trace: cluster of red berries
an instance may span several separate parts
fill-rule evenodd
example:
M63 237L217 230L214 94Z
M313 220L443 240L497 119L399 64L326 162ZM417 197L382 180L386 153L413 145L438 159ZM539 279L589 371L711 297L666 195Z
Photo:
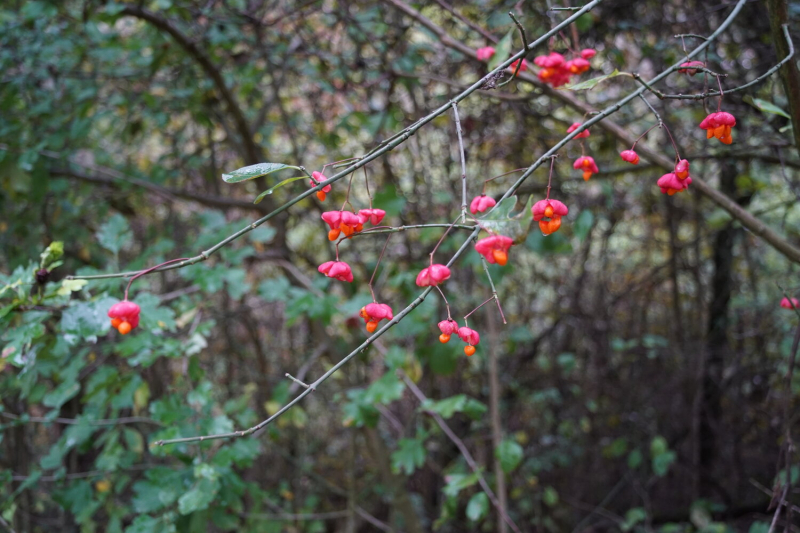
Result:
M373 333L377 328L380 321L384 319L389 320L393 320L393 313L392 309L389 305L375 302L362 308L359 314L365 321L366 330L370 333Z
M676 164L673 172L665 174L656 182L660 188L662 193L668 194L670 196L688 189L688 187L691 183L692 179L689 175L689 164L688 160L682 159Z
M468 327L459 327L457 322L449 318L446 320L439 322L438 326L441 332L439 339L441 343L447 343L451 339L451 335L456 333L463 342L468 343L464 348L465 355L472 356L476 351L475 346L479 344L480 340L480 336L478 332Z
M127 300L124 300L113 305L108 312L108 316L111 320L111 326L116 329L120 334L125 335L137 327L139 323L140 306Z
M568 215L568 207L560 201L547 198L539 201L533 205L531 210L534 221L538 222L540 229L545 236L549 235L557 231L561 225L561 217Z
M476 251L482 255L491 264L497 264L501 266L506 266L508 259L508 252L510 248L514 244L512 239L508 237L500 235L492 235L476 242L475 247Z
M550 54L538 56L534 59L534 64L542 68L537 75L540 81L550 85L554 88L569 84L571 76L580 74L590 69L590 65L589 60L596 55L595 49L585 49L580 52L578 56L567 61L563 55L556 52L551 52Z
M329 211L322 213L321 218L329 225L330 229L328 236L329 241L334 241L341 235L348 237L355 233L362 231L365 223L369 222L373 225L377 225L382 221L385 216L385 210L369 208L371 209L361 209L358 213L347 211Z
M699 127L706 130L708 139L715 137L723 143L728 144L732 144L732 129L736 124L735 118L732 114L725 112L710 113L700 124Z

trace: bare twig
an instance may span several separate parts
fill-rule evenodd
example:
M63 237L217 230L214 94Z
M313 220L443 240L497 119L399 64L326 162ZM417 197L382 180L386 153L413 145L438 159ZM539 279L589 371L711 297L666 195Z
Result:
M462 185L462 204L461 209L462 223L466 223L467 197L466 174L466 164L464 146L463 142L462 131L457 104L453 102L452 106L458 139L462 173L461 177Z

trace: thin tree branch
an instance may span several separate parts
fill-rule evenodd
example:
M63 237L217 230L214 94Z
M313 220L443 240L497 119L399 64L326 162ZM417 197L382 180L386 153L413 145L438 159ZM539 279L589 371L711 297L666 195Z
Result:
M505 511L494 492L488 484L482 474L482 469L474 459L464 443L452 430L438 413L431 411L425 412L433 418L448 438L456 445L469 467L477 477L482 489L486 493L493 505L504 521L515 533L521 533L520 529ZM424 394L417 386L401 369L397 371L412 393L418 400L422 404L428 399Z
M254 141L253 134L241 108L226 83L221 72L213 63L207 54L168 20L153 12L139 5L127 5L120 11L121 15L132 16L148 22L157 28L166 32L198 63L207 76L211 79L220 95L227 105L232 115L243 146L248 165L262 162L262 151Z

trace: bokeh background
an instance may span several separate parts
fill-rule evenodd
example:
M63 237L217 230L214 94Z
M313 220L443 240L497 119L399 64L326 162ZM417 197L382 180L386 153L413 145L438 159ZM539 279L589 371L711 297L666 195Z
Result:
M797 479L797 404L800 382L786 379L798 316L778 306L784 289L798 296L798 267L695 190L668 198L654 184L665 170L645 160L633 168L617 155L628 146L598 126L584 144L601 170L586 183L570 164L582 151L578 140L563 148L553 173L553 194L571 207L560 232L545 238L535 229L511 252L508 266L490 268L508 323L488 304L469 318L483 340L469 359L457 339L440 345L436 325L447 313L436 294L274 424L248 438L157 447L153 441L245 429L266 418L302 390L285 373L313 382L366 337L358 310L371 300L367 284L384 241L383 236L353 238L339 249L357 278L352 285L331 280L316 271L335 254L319 214L343 203L348 180L337 182L324 204L312 196L193 267L145 276L134 283L130 297L143 307L141 326L125 338L110 329L105 312L124 295L125 279L63 284L64 276L136 270L178 257L194 256L306 189L306 180L289 183L256 205L252 198L293 171L235 185L222 182L221 173L266 160L319 170L324 164L363 154L487 73L486 65L462 52L493 44L515 28L507 13L516 12L531 41L571 14L542 2L359 0L155 0L127 3L96 0L5 0L0 12L0 531L100 531L419 532L510 531L496 508L501 507L522 531L769 531L773 494ZM800 96L788 97L778 74L754 87L724 97L723 108L737 116L733 146L707 140L697 125L718 103L649 97L699 176L796 245L800 244L800 161L790 120ZM617 76L588 91L557 92L534 83L530 71L501 89L479 91L460 105L470 197L479 194L483 180L532 163L584 115L563 102L563 93L599 110L639 87L631 77ZM599 51L583 80L619 69L651 77L683 58L682 34L709 35L731 11L732 1L605 1L548 43L556 52L591 47ZM390 225L452 222L461 207L460 163L454 121L448 112L367 168L370 190ZM780 23L789 23L796 41L800 3L753 1L707 51L708 68L726 74L723 87L739 86L768 70L782 57ZM434 228L394 234L376 276L376 294L398 312L420 293L413 280L443 232ZM444 289L457 319L492 294L475 251L460 259ZM653 114L638 99L609 118L635 136L656 123ZM703 77L672 75L658 87L668 93L702 93ZM519 204L544 197L548 169L540 168L521 187ZM675 154L664 131L656 128L640 143L672 159ZM370 203L361 171L353 179L350 200L359 209ZM436 259L445 263L464 240L460 234L444 240ZM486 192L498 198L519 174L490 182ZM782 513L775 524L779 531L798 531ZM63 242L63 264L52 269L58 245ZM499 500L493 506L475 469Z

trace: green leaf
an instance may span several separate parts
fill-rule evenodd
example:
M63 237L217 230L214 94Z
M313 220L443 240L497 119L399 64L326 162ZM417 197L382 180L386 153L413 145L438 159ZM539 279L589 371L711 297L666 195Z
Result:
M758 521L760 522L755 522L749 527L748 533L768 533L770 527L770 523L764 522Z
M71 306L63 312L60 325L65 338L69 344L75 345L81 338L95 343L98 336L107 332L110 326L107 315L108 309L118 301L108 296L92 302L81 302Z
M43 404L48 407L59 408L78 393L80 389L80 386L76 381L72 380L60 384L59 386L44 397Z
M742 98L747 103L759 110L763 112L774 114L790 119L792 117L781 108L772 103L762 99L754 98L749 95Z
M557 89L560 90L589 90L595 87L599 83L608 79L621 75L631 75L626 72L621 72L616 69L611 73L573 84L568 84Z
M559 496L557 491L551 486L547 486L544 491L542 498L543 502L549 507L554 507L559 501Z
M668 472L670 466L676 459L676 452L672 451L667 452L657 456L652 459L652 465L653 471L657 476L662 477Z
M515 29L512 29L499 41L495 47L495 54L490 59L488 65L489 71L493 70L508 59L511 55L511 50Z
M53 241L40 255L41 260L40 263L40 267L50 269L55 268L50 265L55 262L63 256L64 250L64 245L62 241Z
M269 189L263 192L255 199L253 203L256 204L260 203L266 195L271 195L275 190L289 183L302 179L306 178L306 176L298 176L286 179L280 182Z
M443 418L448 419L458 412L463 412L472 418L477 420L488 409L484 404L463 394L459 394L439 401L429 401L423 404L422 408L440 414Z
M289 168L299 170L299 167L280 163L271 163L265 162L241 168L222 175L223 180L228 183L237 183L257 178L278 171Z
M523 448L518 443L506 439L499 444L495 451L495 456L500 462L502 468L505 473L509 473L519 466L523 458L524 454Z
M116 254L125 246L129 243L132 238L132 232L130 231L128 222L126 218L119 214L115 214L106 221L100 228L96 235L99 243L102 247L115 254Z
M456 497L460 491L469 487L478 482L479 476L476 472L471 474L452 474L445 477L446 485L443 490L444 494L449 497Z
M628 531L632 529L636 525L641 522L645 521L647 518L647 513L645 509L640 507L636 507L628 510L625 515L625 520L619 527L624 531Z
M180 514L185 515L198 511L206 509L215 498L220 486L219 481L215 479L201 478L193 488L181 496L178 501L178 507Z
M67 296L74 292L80 291L84 286L88 284L88 280L68 280L66 279L62 281L62 286L57 290L57 295L62 296Z
M176 530L175 525L172 523L173 513L169 513L156 518L146 515L141 515L136 517L131 524L125 529L125 533L174 533Z
M364 402L371 404L388 404L401 398L405 389L405 383L399 379L392 373L387 373L378 380L374 382L368 387L364 396Z
M515 244L520 244L526 240L531 224L532 219L530 212L533 196L529 197L528 204L522 208L521 212L512 217L511 214L515 209L517 202L517 196L513 196L505 199L498 203L485 217L480 219L481 225L487 229L504 236L511 238Z
M416 439L401 439L398 443L398 450L392 453L391 459L392 461L392 469L396 474L402 471L410 476L415 470L423 465L425 460L426 452L423 441Z
M474 522L485 518L488 512L489 506L489 499L485 492L480 492L473 495L470 499L467 505L466 512L467 517L469 520Z
M661 436L657 436L651 441L650 448L651 457L655 457L664 453L668 452L668 444L665 438Z

